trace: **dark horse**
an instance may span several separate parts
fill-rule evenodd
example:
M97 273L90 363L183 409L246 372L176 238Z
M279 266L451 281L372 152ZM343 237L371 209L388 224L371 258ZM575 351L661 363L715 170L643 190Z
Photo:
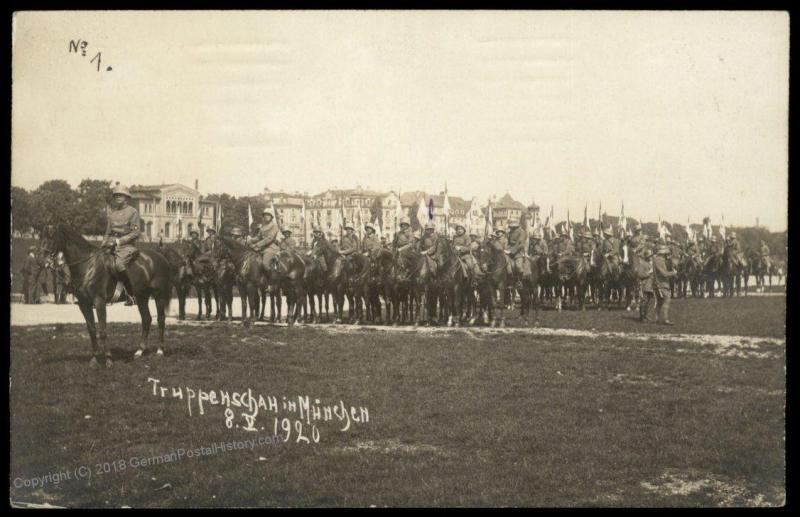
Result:
M114 268L113 258L106 250L95 246L84 239L77 230L68 225L61 223L46 227L42 234L41 248L51 256L62 252L71 274L71 286L87 325L92 347L92 358L89 366L95 367L98 363L98 329L99 333L100 350L105 357L107 368L112 365L110 350L106 346L106 304L112 299L118 278ZM151 296L155 300L159 333L158 355L163 355L165 315L170 299L172 270L168 261L161 253L153 250L141 250L127 267L127 276L141 316L141 340L135 357L140 357L146 349L152 319L149 306ZM97 330L95 324L95 310L98 322Z
M509 293L507 288L511 282L512 278L508 271L509 257L505 254L502 244L497 240L490 238L484 242L481 255L481 269L486 273L478 285L481 309L486 310L491 328L499 325L505 328L505 310L508 304ZM494 312L495 305L499 308L499 324L495 317Z
M224 247L225 255L233 262L236 273L237 285L242 304L242 321L245 326L249 326L255 322L259 313L259 300L260 289L266 286L266 272L263 268L260 254L251 250L244 245L227 236L221 236L220 241ZM250 310L248 315L248 302Z
M289 250L282 250L272 264L273 270L273 276L276 282L280 287L281 292L285 293L287 298L287 323L291 326L299 319L305 298L305 287L304 283L305 271L305 262L296 251Z
M562 293L561 288L564 288L564 295L574 291L574 295L577 300L577 304L580 310L584 310L585 304L586 289L588 285L588 275L589 269L588 264L583 256L578 255L574 256L563 256L555 261L555 267L558 280L558 284L556 288L556 309L562 311Z

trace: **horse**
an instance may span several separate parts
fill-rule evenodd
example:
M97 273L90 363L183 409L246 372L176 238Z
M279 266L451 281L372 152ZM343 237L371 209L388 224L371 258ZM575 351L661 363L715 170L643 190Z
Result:
M622 269L618 262L603 254L598 248L593 248L591 257L589 278L595 280L591 283L593 291L596 293L597 305L597 310L600 310L604 301L607 309L610 309L613 291L616 291L618 296L618 303L622 303L623 299L621 293L623 286L621 281Z
M114 268L114 258L103 248L99 248L85 240L75 228L63 223L46 226L41 237L41 249L53 257L61 251L70 270L72 289L85 320L91 341L92 355L90 367L98 366L98 332L101 353L105 356L105 366L112 367L111 351L106 347L106 305L113 297L118 276ZM139 359L146 350L152 319L148 301L153 298L156 305L159 334L158 356L163 356L166 310L170 301L172 282L172 269L166 258L156 250L140 250L127 267L127 277L141 317L141 339L134 357ZM99 322L95 326L95 311Z
M765 277L770 273L769 269L770 269L768 262L760 253L753 251L750 255L750 273L755 277L756 285L756 289L760 292L764 292L765 282Z
M775 260L771 260L771 264L769 268L769 278L770 288L773 285L772 280L774 276L776 279L777 285L780 285L781 282L785 273L785 264L781 261Z
M327 279L320 264L320 260L325 260L324 257L313 256L309 254L305 259L304 278L304 289L310 309L310 321L308 316L306 321L313 323L319 323L321 317L323 305L323 296L325 301L326 311L326 316L328 315L329 297L327 289ZM315 297L318 303L319 311L315 308Z
M703 297L705 276L704 275L704 263L701 254L691 254L686 258L682 264L683 272L679 273L688 285L689 290L691 290L692 296L696 298Z
M178 320L185 320L185 308L186 298L192 286L192 280L191 269L188 258L184 255L184 248L178 242L161 246L160 251L167 260L172 270L172 283L175 289L179 303L178 316Z
M274 275L275 283L280 286L281 292L286 293L287 303L287 324L291 326L299 319L303 301L305 300L304 276L305 276L305 262L296 251L285 249L280 252L275 260L272 264Z
M588 285L587 277L588 273L588 264L583 256L562 256L555 261L556 274L558 279L558 286L556 292L556 307L558 311L562 311L562 293L560 287L564 288L565 293L574 292L579 310L585 310L585 301L586 289Z
M481 269L486 273L479 285L479 291L482 308L486 310L491 327L499 326L505 328L505 313L508 293L507 287L512 279L508 271L509 259L500 242L490 238L485 241L481 255ZM499 324L494 315L494 308L496 304L499 309ZM497 303L498 296L502 299Z
M640 257L631 250L627 243L622 245L622 264L620 278L620 283L621 287L625 292L625 301L626 311L630 311L639 301L640 283L641 279L640 270Z
M722 254L713 253L708 257L707 257L703 267L704 280L708 293L708 297L714 298L716 293L716 281L723 281L720 274L722 267Z
M227 315L228 324L232 322L233 310L232 304L233 300L233 286L237 282L235 265L226 252L223 246L215 246L211 252L211 258L213 263L215 290L217 294L218 320L225 320Z
M441 264L437 280L438 290L441 295L442 305L449 327L458 327L464 318L464 309L467 296L471 291L471 286L473 281L472 274L466 264L457 254L451 241L441 238L439 245Z
M242 319L243 325L248 326L255 323L259 313L260 289L266 285L267 279L267 273L263 268L261 255L235 240L227 236L218 238L225 248L225 253L233 263L236 273L236 281L242 305Z
M393 325L415 321L416 283L416 278L423 264L422 257L416 249L411 248L403 252L395 251L393 255L392 267L384 276L384 282L390 282L393 286L392 292L393 296ZM420 309L417 305L416 310L418 315Z
M313 257L323 257L329 269L329 272L326 284L328 292L332 295L334 306L333 310L335 317L334 323L342 323L343 319L343 306L347 288L348 278L350 270L350 263L326 240L320 239L315 245L312 252Z
M533 309L534 317L534 327L540 326L539 315L538 298L537 293L543 277L547 272L549 262L549 258L545 255L537 255L535 256L528 256L525 258L529 263L531 274L529 278L522 277L520 280L521 286L520 292L521 300L520 314L524 323L528 322L531 309Z

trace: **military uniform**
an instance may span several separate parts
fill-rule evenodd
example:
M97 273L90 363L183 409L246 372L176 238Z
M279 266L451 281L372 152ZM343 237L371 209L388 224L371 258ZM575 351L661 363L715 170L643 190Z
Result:
M584 256L590 256L594 247L594 242L591 236L581 235L578 239L576 246L578 253Z
M354 233L348 234L346 233L341 239L339 247L339 251L341 255L347 256L358 251L360 247L357 235Z
M559 257L564 256L569 256L574 255L575 251L574 245L569 237L564 235L556 239L553 252Z
M33 249L31 249L25 259L21 272L23 279L23 285L24 303L29 304L36 303L35 295L31 296L31 289L36 282L36 273L38 270L38 264Z
M478 278L483 275L478 263L473 254L473 248L477 248L479 244L475 239L475 241L465 233L461 234L457 234L453 239L453 246L460 260L469 271L471 271L475 278Z
M668 318L671 293L670 288L670 279L676 276L676 272L667 270L667 263L664 254L668 249L661 247L659 252L653 259L654 283L654 288L656 295L658 316L661 323L670 324Z
M540 238L532 238L530 244L530 255L534 257L543 256L548 255L549 251L547 243L544 239Z
M321 249L321 243L326 241L326 237L322 231L318 229L314 229L314 236L312 242L312 248L306 254L310 256L316 254L316 258L322 272L326 273L328 269L325 256L317 251Z
M407 259L411 257L413 253L415 244L414 235L409 225L404 228L402 228L395 234L393 242L393 248L398 252L400 256Z
M727 246L730 247L733 252L737 254L741 251L740 247L740 243L736 237L733 237L728 240Z
M273 259L276 258L280 250L278 237L280 233L277 223L273 219L268 223L266 223L261 226L255 238L255 242L251 244L252 249L262 254L262 262L265 269L270 270Z
M56 260L55 269L56 276L55 289L55 303L60 304L66 303L66 295L69 290L69 288L71 281L71 273L69 268L63 258L63 254L60 253Z
M123 272L127 270L127 267L139 251L134 244L141 237L140 226L140 219L138 211L129 204L120 209L113 209L109 214L105 238L107 242L111 239L117 244L114 250L116 258L115 263L115 267L118 272Z
M216 231L212 233L208 233L210 234L203 240L201 248L201 253L211 253L215 249L217 242L217 238Z
M619 240L615 237L611 236L607 236L602 242L601 246L601 250L604 256L608 258L618 258L620 246Z
M436 256L438 252L438 242L439 238L438 234L434 231L431 232L425 231L421 239L419 246L421 253L431 258L431 273L435 276L439 265L436 260Z
M280 250L285 251L292 251L296 250L297 246L296 240L290 234L285 236L285 238L280 242L279 246Z
M531 275L530 263L527 259L527 251L529 243L527 231L520 226L514 226L508 234L508 245L507 249L515 271L528 279Z
M382 247L380 240L377 235L373 233L371 234L368 233L363 239L361 243L361 250L365 252L372 258L378 257L377 256Z

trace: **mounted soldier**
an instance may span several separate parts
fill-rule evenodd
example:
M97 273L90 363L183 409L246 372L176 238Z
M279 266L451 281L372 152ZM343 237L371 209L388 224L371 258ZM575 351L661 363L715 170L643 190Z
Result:
M526 230L520 226L520 220L513 218L508 220L509 231L507 248L505 251L510 258L510 266L512 269L512 273L519 275L526 279L531 279L531 270L529 261L527 259L527 252L529 243L528 234Z
M297 248L297 244L296 240L292 236L292 231L288 229L282 230L283 238L279 245L280 250L295 251Z
M243 229L239 227L232 227L229 233L232 238L237 242L243 245L247 244Z
M431 220L425 226L424 233L421 239L420 246L420 252L425 256L429 258L429 263L432 276L436 276L439 264L436 259L436 255L439 253L438 246L439 236L436 232L435 225Z
M540 257L549 255L548 243L544 240L541 228L539 228L532 233L530 237L529 253L536 261Z
M365 255L373 259L377 257L382 247L381 241L380 241L375 232L375 228L373 223L367 222L365 225L365 232L366 234L363 239L361 244L361 248Z
M326 237L321 227L314 225L312 228L312 240L311 249L305 254L309 256L316 254L320 269L324 275L328 270L328 268L325 257L323 253L316 253L317 251L322 249L323 243L326 243Z
M400 219L400 230L395 234L393 242L393 248L398 255L407 262L409 260L413 257L415 242L413 233L410 226L410 219L405 216Z
M473 279L478 280L483 274L476 259L472 254L473 248L473 236L467 234L464 226L460 224L456 224L456 234L453 240L453 246L459 261L467 272L471 272ZM477 233L474 238L477 239ZM479 243L476 243L479 247Z
M727 247L731 248L731 251L738 255L741 251L741 247L736 234L734 231L731 231L728 237L726 244Z
M760 243L759 253L767 268L768 271L771 265L770 254L770 249L763 239Z
M558 237L555 239L553 249L554 254L558 257L569 256L574 255L575 251L574 245L565 228L562 228Z
M579 236L576 244L576 248L579 254L588 259L590 257L595 244L592 236L588 228L583 228Z
M508 243L505 230L497 223L494 229L494 233L491 239L496 247L502 250L506 250L508 246Z
M280 231L269 208L265 208L262 213L264 219L264 223L259 230L255 238L255 242L250 244L251 249L262 254L262 263L264 270L271 271L273 261L278 255L280 251L279 240Z
M138 211L128 204L131 199L130 190L125 186L118 184L112 192L113 206L108 216L108 222L102 247L112 251L114 259L114 268L118 278L118 285L112 300L119 300L123 289L129 294L133 292L130 283L127 273L127 268L130 263L138 254L138 250L135 244L141 236L140 227L140 217ZM133 304L130 295L126 304Z
M345 230L345 234L342 238L339 248L339 253L348 259L351 254L357 252L360 248L358 238L354 231L355 230L351 223L346 223L344 228Z
M619 263L619 251L621 245L619 239L614 236L611 228L604 228L602 232L604 238L603 239L600 245L600 249L604 257L610 262L615 263Z
M216 230L210 227L206 229L207 235L202 244L202 253L209 253L213 251L217 243L217 239Z
M199 232L193 228L190 232L190 236L189 241L196 249L198 254L202 252L202 242L199 237Z

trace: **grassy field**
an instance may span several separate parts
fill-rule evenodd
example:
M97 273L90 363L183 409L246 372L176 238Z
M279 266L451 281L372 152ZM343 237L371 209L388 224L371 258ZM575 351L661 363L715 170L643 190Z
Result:
M675 341L480 334L398 333L365 330L345 334L317 328L257 327L253 329L216 324L169 327L167 356L132 360L139 326L121 323L111 327L115 364L112 369L88 370L88 344L83 325L16 327L11 329L11 500L69 506L112 507L201 506L468 506L746 506L784 503L784 460L785 346L765 341L748 347L757 354L721 353L719 347ZM223 407L206 405L205 415L189 414L186 400L155 396L150 378L159 379L162 387L242 391L289 398L305 395L330 403L369 408L369 420L342 432L340 420L318 421L319 443L296 443L294 427L288 443L132 468L129 460L272 433L274 413L261 411L256 420L266 429L255 434L227 425ZM685 301L674 317L693 330L782 337L785 299L762 299L705 301L705 311ZM82 465L92 470L92 479L70 479L36 488L16 487L14 482L60 471L73 472ZM610 316L624 320L628 313L545 313L597 330ZM96 465L122 460L126 470L95 474ZM652 331L662 328L630 322L631 330Z

